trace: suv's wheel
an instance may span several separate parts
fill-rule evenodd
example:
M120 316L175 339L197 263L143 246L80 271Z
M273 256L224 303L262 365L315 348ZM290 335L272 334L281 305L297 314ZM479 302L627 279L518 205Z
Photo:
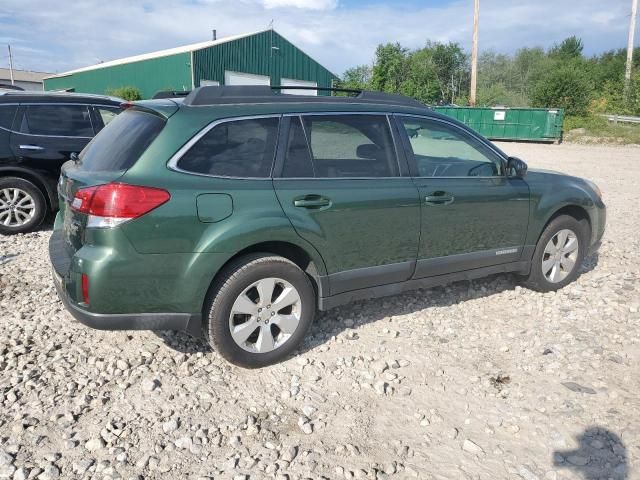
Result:
M316 308L314 290L308 277L297 265L282 257L257 254L240 258L231 264L222 272L220 280L211 289L205 311L208 315L208 323L204 328L213 347L230 362L243 367L254 368L275 363L285 358L300 344L313 320Z
M589 238L588 225L586 221L579 221L573 217L562 214L550 222L543 232L537 244L533 258L530 273L523 281L524 285L532 289L544 292L558 290L575 280L585 255Z
M47 211L45 199L39 188L29 181L18 177L6 177L0 179L0 233L4 235L29 232L33 230L41 224L46 215Z

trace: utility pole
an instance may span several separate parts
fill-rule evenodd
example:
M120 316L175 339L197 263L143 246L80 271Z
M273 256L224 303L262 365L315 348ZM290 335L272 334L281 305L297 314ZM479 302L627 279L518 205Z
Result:
M478 46L478 32L479 10L479 0L474 0L474 9L473 30L472 45L471 68L471 78L469 105L476 106L477 74Z
M633 63L634 41L635 28L637 12L638 0L632 0L631 16L630 21L628 37L627 53L624 88L624 96L627 101L629 97L631 77Z
M8 45L9 61L10 69L10 73L11 85L14 85L13 63L12 59L12 56L11 47L9 43Z

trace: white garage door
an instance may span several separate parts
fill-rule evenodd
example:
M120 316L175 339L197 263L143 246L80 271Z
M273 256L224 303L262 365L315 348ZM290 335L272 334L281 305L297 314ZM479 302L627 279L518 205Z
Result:
M225 85L270 85L270 77L267 76L257 75L247 73L230 71L225 71Z
M294 86L313 87L317 87L317 82L308 81L292 79L285 78L281 78L281 86ZM306 95L317 95L317 90L309 90L287 89L282 89L281 93L289 94Z

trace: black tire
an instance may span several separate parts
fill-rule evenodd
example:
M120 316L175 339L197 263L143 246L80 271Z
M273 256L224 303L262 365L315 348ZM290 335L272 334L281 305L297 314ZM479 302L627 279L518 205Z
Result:
M3 190L12 189L18 189L24 192L31 197L34 207L33 212L30 219L23 224L14 226L4 225L5 218L1 216L3 211L0 210L0 234L7 235L30 232L36 229L43 221L47 213L47 207L44 195L40 189L30 181L17 177L4 177L0 179L0 198L5 204L7 199L3 196Z
M228 265L221 273L210 289L205 304L205 318L204 333L212 347L231 363L246 368L258 368L279 362L291 354L300 344L313 321L316 311L316 301L315 292L308 275L292 262L282 257L265 254L252 254L240 258ZM231 310L237 298L254 283L266 278L276 278L284 280L294 287L300 298L299 312L300 318L295 330L282 345L268 352L261 353L248 351L240 346L232 337L230 323ZM279 332L279 329L269 326L270 331Z
M560 289L572 282L577 278L587 250L590 237L589 228L589 223L585 220L580 220L568 215L560 215L551 221L545 228L538 241L533 257L529 275L523 278L522 282L524 286L533 290L544 292L555 291ZM575 262L573 268L565 278L555 283L550 281L544 274L542 264L545 249L550 240L561 230L569 230L575 233L578 243L578 250Z

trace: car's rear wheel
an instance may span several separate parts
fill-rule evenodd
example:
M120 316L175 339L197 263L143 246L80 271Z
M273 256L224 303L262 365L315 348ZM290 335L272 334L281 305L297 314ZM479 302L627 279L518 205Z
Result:
M584 259L589 238L588 223L584 220L580 221L573 217L565 215L561 215L551 221L547 226L540 237L533 257L530 272L523 282L528 288L544 292L557 290L572 282L577 278L580 266Z
M206 310L208 320L205 331L213 347L230 362L243 367L256 368L275 363L285 358L299 346L314 318L316 306L314 290L308 277L298 266L283 257L257 254L240 258L224 269L209 295Z
M45 200L43 195L39 188L28 180L16 177L0 178L0 233L4 235L30 232L39 226L45 218L47 209Z

